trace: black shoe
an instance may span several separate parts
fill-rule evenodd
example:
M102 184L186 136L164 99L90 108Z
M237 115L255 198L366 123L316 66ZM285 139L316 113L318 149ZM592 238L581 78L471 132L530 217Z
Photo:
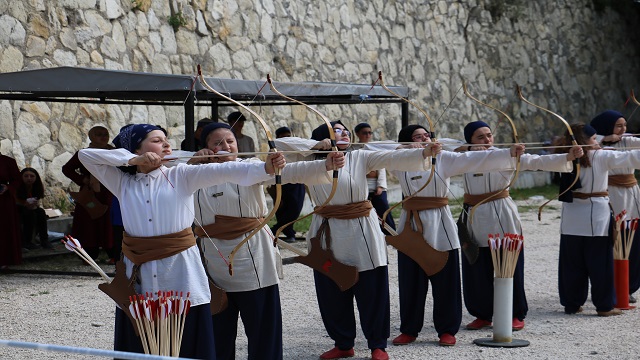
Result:
M636 303L637 301L637 300L631 293L629 296L629 303Z
M53 249L53 245L49 242L47 241L45 241L41 243L41 247L45 249Z
M287 243L295 243L296 241L295 237L287 237L281 240L285 241Z
M37 249L38 247L38 246L30 242L29 243L23 244L23 248L25 248L29 250Z

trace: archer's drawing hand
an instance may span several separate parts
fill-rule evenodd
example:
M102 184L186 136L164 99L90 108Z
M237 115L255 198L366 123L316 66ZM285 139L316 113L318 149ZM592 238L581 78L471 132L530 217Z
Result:
M208 158L193 158L188 160L187 164L197 164L214 162L215 157L210 157ZM201 156L211 155L215 155L215 152L212 150L207 148L203 148L194 154L194 157Z
M159 166L162 164L163 158L156 153L152 152L147 152L143 154L133 158L128 161L129 165L136 166Z

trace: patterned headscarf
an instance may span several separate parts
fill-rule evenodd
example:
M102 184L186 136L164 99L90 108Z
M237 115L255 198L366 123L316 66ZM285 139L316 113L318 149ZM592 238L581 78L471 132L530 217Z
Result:
M132 124L121 128L121 129L119 134L114 138L113 142L117 147L125 149L134 154L139 147L141 143L146 137L149 132L156 130L160 130L162 129L154 125L146 124Z

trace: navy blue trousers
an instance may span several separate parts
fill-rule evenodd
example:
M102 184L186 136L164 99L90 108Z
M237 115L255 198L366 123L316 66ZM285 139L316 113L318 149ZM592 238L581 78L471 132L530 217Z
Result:
M304 184L283 184L282 187L281 204L277 210L275 216L277 221L275 225L271 227L273 234L282 226L297 219L303 207L305 194L305 188ZM287 237L295 237L295 232L293 225L289 225L281 232ZM275 187L272 195L275 199Z
M401 322L400 331L404 334L416 337L423 328L426 298L430 281L433 288L432 295L434 300L433 311L433 318L434 326L439 337L445 333L455 335L459 330L462 318L462 300L460 280L459 259L458 250L450 250L448 260L444 268L434 276L428 276L417 263L405 254L398 252L398 272Z
M359 272L359 280L354 286L342 293L338 287L331 279L321 273L314 271L314 277L319 307L325 328L338 349L347 350L353 348L356 335L356 328L353 302L355 297L360 317L361 327L370 349L385 349L387 345L387 340L390 335L390 303L387 266L381 266L371 270Z
M387 191L382 191L381 195L375 195L375 192L370 192L368 198L371 202L378 216L382 217L385 211L389 210L389 206L387 198ZM385 221L390 227L396 230L395 222L390 212L386 217ZM381 228L384 234L390 235L384 228L381 224Z
M634 238L629 256L629 293L632 294L640 289L640 232L635 232Z
M222 312L213 316L213 330L216 341L216 354L218 360L234 360L236 356L235 342L236 342L239 314L242 319L248 340L248 359L278 360L283 358L282 339L282 322L279 289L278 284L252 291L238 292L227 292L229 306Z
M191 307L186 319L184 329L180 352L180 357L199 359L216 360L213 330L211 320L210 303ZM135 335L135 331L133 325L127 316L121 309L117 308L115 316L115 325L114 348L117 351L124 351L138 353L144 353L141 341L139 337Z
M608 311L613 308L616 300L615 295L613 269L613 246L609 236L588 237L562 234L560 242L559 265L559 290L560 302L565 308L565 312L573 313L587 301L589 282L591 282L591 297L597 311Z
M462 280L464 292L464 300L467 311L473 316L482 320L491 321L493 314L493 302L494 290L493 286L494 278L494 272L491 252L489 247L480 247L477 261L472 266L468 261L466 257L462 255ZM524 286L524 249L519 255L514 274L513 285L513 317L522 321L527 317L528 307Z

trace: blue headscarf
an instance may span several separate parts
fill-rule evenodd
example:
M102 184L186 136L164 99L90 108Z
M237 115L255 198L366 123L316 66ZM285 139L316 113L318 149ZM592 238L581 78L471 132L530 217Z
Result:
M624 118L623 114L617 111L613 110L606 110L595 117L591 120L590 124L596 131L598 135L607 136L612 135L614 130L615 124L620 117Z
M475 131L480 128L485 127L490 128L490 126L486 123L482 121L475 121L467 124L464 129L464 135L466 143L471 144L472 137Z
M204 127L201 133L200 139L200 143L203 148L207 148L207 138L211 132L221 128L231 130L231 126L227 124L218 122L213 122L211 123L210 123Z
M139 147L141 143L146 137L149 132L156 130L163 130L155 125L145 124L131 124L124 127L120 129L120 133L114 138L113 143L116 147L125 149L134 154Z

